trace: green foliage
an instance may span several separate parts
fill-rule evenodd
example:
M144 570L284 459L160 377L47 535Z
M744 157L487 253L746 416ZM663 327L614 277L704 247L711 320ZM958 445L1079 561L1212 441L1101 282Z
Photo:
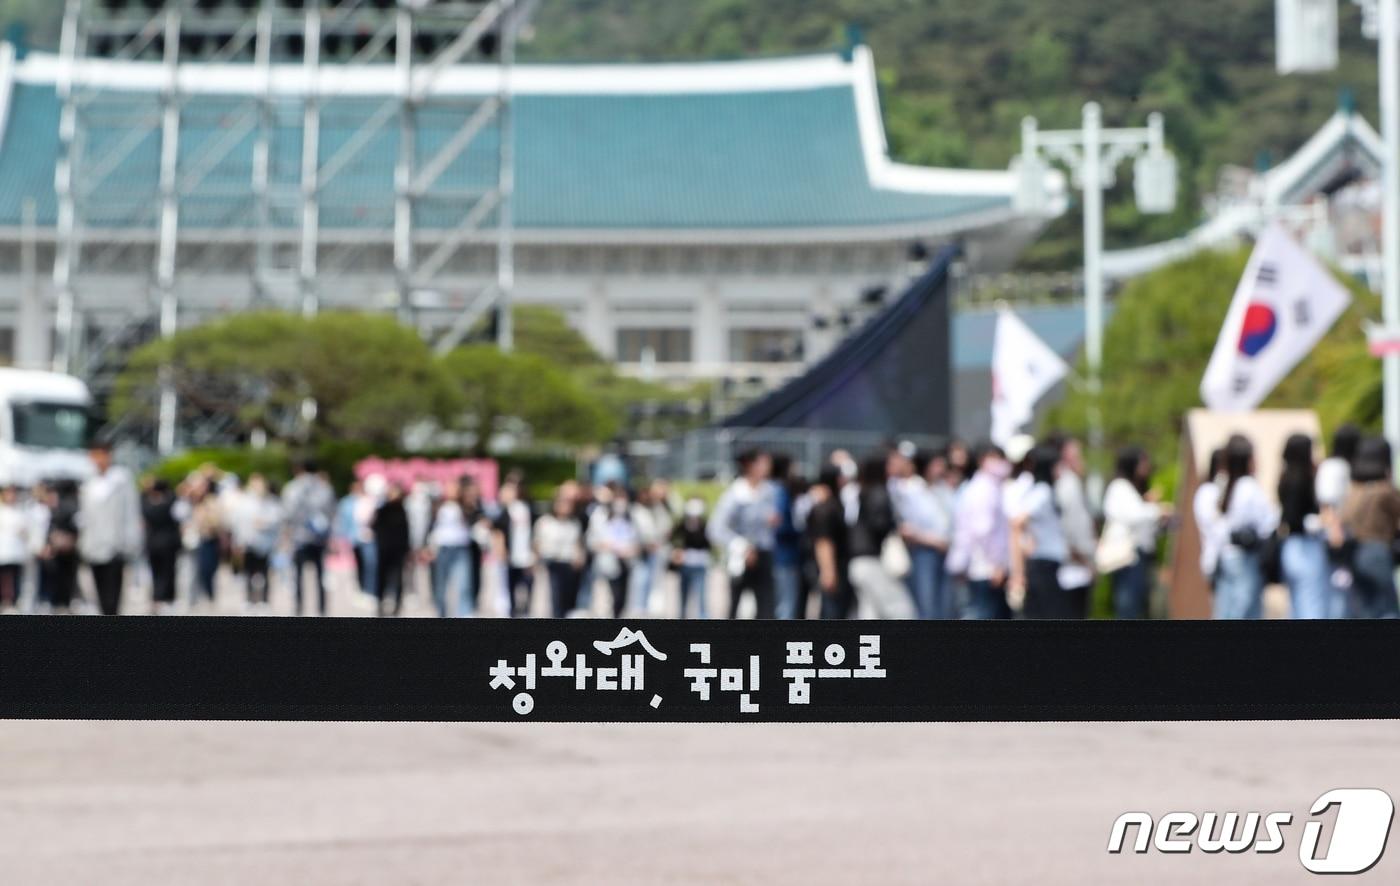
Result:
M472 345L456 349L442 358L442 367L454 390L456 410L464 428L476 435L478 453L486 453L494 436L507 429L524 433L532 441L574 444L599 441L611 435L617 427L615 418L599 405L598 401L567 373L542 356L523 352L506 353L490 345Z
M261 473L277 487L291 478L294 458L308 454L314 455L319 469L327 473L336 489L346 490L352 478L355 464L371 455L385 458L412 457L431 459L453 459L462 457L463 453L453 450L406 453L396 449L382 450L365 444L328 441L310 450L295 450L284 445L271 445L262 450L240 447L205 448L190 450L165 460L151 469L150 474L176 484L204 465L210 465L245 479L252 473ZM502 476L511 471L520 471L525 477L531 493L536 498L547 497L560 483L576 477L576 465L573 459L551 453L513 453L495 459Z
M1222 164L1252 166L1263 151L1278 161L1289 155L1335 110L1341 88L1350 85L1362 112L1375 120L1375 46L1361 36L1358 8L1342 2L1340 69L1328 74L1281 77L1274 70L1274 0L1176 0L1170 3L1104 3L1099 0L988 0L978 3L956 0L697 0L682 4L645 0L574 0L541 5L533 38L521 51L533 60L613 60L725 58L823 51L843 46L846 24L859 24L876 57L890 147L899 160L1003 169L1018 149L1020 117L1034 113L1046 128L1077 127L1085 100L1102 102L1108 125L1142 125L1149 110L1165 113L1168 138L1181 163L1180 211L1165 217L1143 217L1134 210L1127 168L1110 197L1106 240L1110 247L1148 242L1185 231L1196 222L1201 195L1212 189ZM1027 268L1063 269L1079 262L1079 217L1075 210L1049 228L1022 262Z
M234 315L147 345L135 351L114 387L113 413L153 417L158 402L162 367L167 368L183 411L189 416L213 414L233 417L236 431L246 435L259 427L278 437L331 438L395 446L405 426L427 418L442 417L451 407L450 390L427 345L412 331L386 316L329 312L309 318L282 312L267 311ZM302 404L310 398L318 408L311 426L303 427Z
M1175 462L1183 417L1188 410L1200 406L1199 386L1238 281L1248 260L1247 250L1228 252L1204 252L1135 280L1122 290L1105 333L1102 408L1107 448L1131 444L1147 446L1159 468ZM1346 420L1376 428L1380 413L1380 374L1377 362L1368 355L1361 321L1378 317L1378 299L1355 280L1338 275L1353 293L1353 304L1324 339L1264 403L1264 408L1316 408L1325 432ZM1084 388L1074 385L1066 398L1048 413L1044 425L1086 433L1088 398ZM1086 370L1081 359L1076 374L1083 379Z
M676 386L659 384L624 375L598 353L565 319L557 310L540 306L517 305L513 309L516 352L545 359L564 370L594 400L610 419L614 434L621 427L627 436L642 439L664 438L696 426L698 418L667 408L707 401L710 392L706 383ZM482 339L485 326L478 329L473 338Z

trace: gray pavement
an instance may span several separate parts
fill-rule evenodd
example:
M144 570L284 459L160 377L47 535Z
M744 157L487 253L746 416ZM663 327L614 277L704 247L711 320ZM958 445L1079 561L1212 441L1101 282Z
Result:
M1296 860L1300 823L1284 851L1273 856L1109 856L1104 850L1112 821L1123 811L1293 811L1301 823L1312 800L1331 787L1374 786L1400 797L1400 723L667 726L491 724L48 723L0 722L0 883L196 884L805 883L1299 883L1316 881ZM1400 847L1360 880L1392 883L1400 872Z

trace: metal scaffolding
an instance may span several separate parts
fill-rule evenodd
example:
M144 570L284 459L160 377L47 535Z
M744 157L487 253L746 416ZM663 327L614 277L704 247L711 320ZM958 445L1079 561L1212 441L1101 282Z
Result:
M335 276L355 273L366 243L392 242L392 309L444 350L455 346L493 309L499 345L511 347L510 301L513 285L511 75L516 41L534 0L149 0L66 0L57 94L62 106L55 183L57 200L53 366L85 376L99 391L130 348L152 334L167 336L213 312L206 306L191 313L190 291L210 269L247 275L247 307L275 307L315 314ZM348 210L326 204L338 177L350 175L395 129L392 207L373 207L351 232L325 220ZM446 306L435 291L446 271L459 271L468 245L489 245L494 272L464 298ZM114 304L84 282L105 270L128 269L144 261L151 270L147 298ZM156 444L163 453L196 436L178 405L168 374L163 373ZM469 61L494 65L500 88L474 96L440 88L452 67ZM115 89L100 76L109 59L136 62L161 71L159 89ZM186 72L200 65L236 74L242 86L220 91L215 102L187 90ZM377 66L395 83L392 91L358 95L327 69ZM462 187L451 173L474 147L492 153L497 168L485 186ZM331 113L337 138L325 138Z

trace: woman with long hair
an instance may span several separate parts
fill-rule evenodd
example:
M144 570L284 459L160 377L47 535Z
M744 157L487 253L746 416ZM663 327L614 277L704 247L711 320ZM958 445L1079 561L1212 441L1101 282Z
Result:
M856 595L860 618L907 619L916 616L913 600L904 582L889 572L881 560L886 539L896 531L896 520L886 480L886 459L879 455L866 460L861 466L859 474L859 511L849 531L849 576Z
M1013 561L1012 584L1024 590L1023 614L1029 619L1066 618L1064 594L1057 575L1069 554L1055 493L1060 457L1059 447L1042 445L1035 448L1029 457L1031 486L1018 501L1011 516Z
M594 512L586 536L588 546L594 553L594 571L607 581L611 591L613 617L620 618L626 608L630 573L634 564L641 553L641 541L633 519L633 508L627 492L622 486L607 487L607 494L599 498L602 503Z
M1165 512L1150 484L1152 466L1150 458L1142 448L1129 446L1117 453L1115 475L1106 489L1103 506L1105 525L1101 550L1117 546L1119 552L1112 567L1104 566L1110 578L1115 619L1142 619L1148 617L1148 605L1151 588L1151 571L1155 562L1157 537Z
M1283 466L1278 488L1281 516L1279 531L1283 537L1280 553L1282 574L1290 593L1293 617L1300 619L1324 619L1332 615L1328 554L1316 492L1316 471L1314 465L1314 441L1305 434L1294 434L1286 441L1283 453Z
M1400 618L1400 603L1396 598L1394 543L1400 531L1400 493L1393 484L1391 474L1391 449L1383 438L1367 438L1360 446L1352 469L1350 490L1342 510L1342 523L1355 546L1352 558L1353 577L1348 615L1354 618Z
M1255 463L1253 446L1248 439L1235 434L1225 446L1225 477L1220 506L1223 523L1222 535L1227 539L1221 551L1215 589L1214 612L1216 619L1259 619L1262 613L1262 594L1265 584L1261 557L1264 545L1277 528L1279 517L1277 510L1254 475Z
M427 535L427 551L431 560L430 575L433 599L439 616L447 618L467 617L473 614L475 606L475 589L471 565L471 528L462 499L463 488L460 482L453 480L445 485L442 496L435 507Z
M554 496L550 510L535 522L534 541L539 559L544 565L550 588L551 611L554 618L564 618L576 608L584 558L583 531L574 515L575 503L573 498L562 490Z

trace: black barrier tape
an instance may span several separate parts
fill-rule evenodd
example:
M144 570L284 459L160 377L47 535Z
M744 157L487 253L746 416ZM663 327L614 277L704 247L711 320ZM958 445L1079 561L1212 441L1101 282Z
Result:
M496 620L16 617L0 620L0 718L504 721L735 722L1347 719L1400 718L1400 622L943 622Z

